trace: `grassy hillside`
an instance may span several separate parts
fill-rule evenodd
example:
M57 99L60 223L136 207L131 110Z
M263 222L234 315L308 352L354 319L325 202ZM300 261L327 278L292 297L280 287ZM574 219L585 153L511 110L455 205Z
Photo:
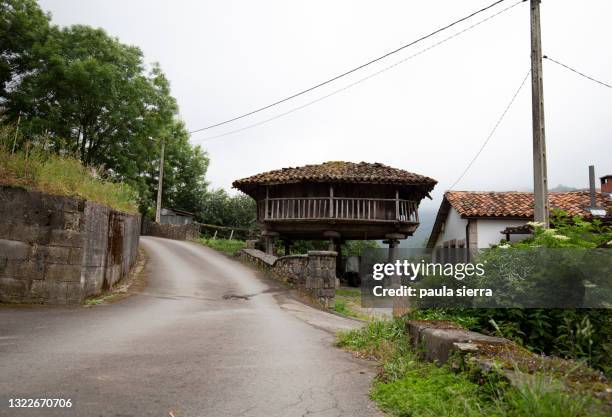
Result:
M26 152L21 151L12 153L4 140L4 144L0 143L0 185L6 185L22 187L29 190L35 190L56 195L74 196L104 204L118 210L133 213L137 212L136 194L128 185L104 180L97 169L83 166L78 160L70 157L62 157L40 151L36 149Z

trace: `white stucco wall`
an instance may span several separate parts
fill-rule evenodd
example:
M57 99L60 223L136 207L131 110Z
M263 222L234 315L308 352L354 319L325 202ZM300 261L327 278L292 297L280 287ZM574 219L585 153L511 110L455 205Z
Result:
M477 222L476 228L478 237L477 243L479 248L488 248L490 245L499 243L501 239L505 239L505 235L499 233L506 228L520 226L526 224L528 220L483 219L471 220ZM466 239L466 227L469 220L461 218L458 212L451 206L444 229L437 239L436 246L442 246L444 242L455 239L459 240ZM511 235L511 242L521 240L527 237L527 235Z
M443 232L439 236L436 243L436 246L442 246L443 242L454 239L466 239L466 228L468 221L460 217L459 213L452 207L451 207L448 215L447 216L446 221Z
M486 248L493 244L498 244L501 239L505 239L505 235L499 233L507 227L512 227L521 226L527 223L528 220L524 220L484 219L477 219L478 246L480 248ZM512 242L524 239L528 235L511 235L510 237Z

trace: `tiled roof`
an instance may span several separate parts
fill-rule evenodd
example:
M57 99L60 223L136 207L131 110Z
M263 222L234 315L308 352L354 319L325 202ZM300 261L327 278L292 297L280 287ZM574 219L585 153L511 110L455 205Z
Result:
M243 190L254 185L262 185L307 182L358 183L382 183L402 185L412 185L425 186L427 192L431 191L437 182L432 178L391 167L378 163L369 163L363 162L357 163L338 161L331 161L316 165L308 165L300 167L281 169L258 174L253 176L233 181L233 187Z
M450 191L445 193L445 197L461 216L468 217L492 217L533 218L533 208L534 202L533 193L527 192L480 192L458 191ZM560 209L566 212L571 216L591 217L591 213L587 210L590 205L590 196L588 191L549 193L549 205L551 209ZM604 207L610 216L612 213L612 200L597 191L596 198L599 205Z

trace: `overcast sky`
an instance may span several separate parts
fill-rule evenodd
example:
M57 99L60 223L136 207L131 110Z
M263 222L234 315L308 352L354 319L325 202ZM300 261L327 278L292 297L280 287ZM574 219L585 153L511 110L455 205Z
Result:
M439 205L441 193L452 185L481 146L530 67L529 9L528 1L479 26L392 69L322 101L269 123L212 141L207 138L259 122L311 101L397 62L469 25L465 24L393 56L383 62L291 102L228 125L193 135L192 143L201 143L211 158L208 179L214 187L230 189L232 180L267 170L333 160L380 162L435 178L439 182L428 208ZM125 43L140 46L147 62L159 62L168 78L189 131L236 116L303 89L378 56L488 4L493 0L364 1L348 0L171 1L153 0L40 0L43 9L52 13L54 23L62 25L85 24L102 28ZM549 178L550 187L562 184L579 187L588 186L588 164L595 164L597 176L612 173L612 90L582 78L550 62L544 62L545 100ZM612 24L612 3L608 0L544 0L542 5L543 53L607 82L612 82ZM530 85L528 81L490 143L455 190L527 190L532 184ZM508 0L470 24L516 2Z

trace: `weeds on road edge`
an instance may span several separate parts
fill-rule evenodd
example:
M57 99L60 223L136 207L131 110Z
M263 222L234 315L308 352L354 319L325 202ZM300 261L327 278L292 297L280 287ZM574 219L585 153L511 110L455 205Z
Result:
M405 335L405 319L371 321L365 328L338 333L336 346L356 352L359 356L379 360L381 369L373 384L370 395L383 411L395 416L428 417L455 417L459 416L476 417L492 416L505 417L581 417L606 415L601 404L588 395L579 395L566 392L562 385L538 375L531 381L516 387L511 387L493 376L478 384L465 372L455 372L446 366L441 366L421 360Z

